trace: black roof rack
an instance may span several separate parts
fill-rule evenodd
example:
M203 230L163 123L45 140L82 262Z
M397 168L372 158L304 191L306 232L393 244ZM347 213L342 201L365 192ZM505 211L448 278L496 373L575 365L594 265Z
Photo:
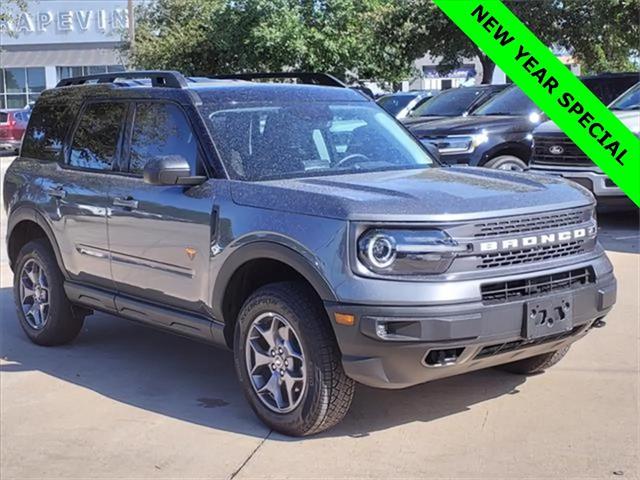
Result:
M152 87L182 88L186 88L188 85L186 78L180 73L176 71L135 71L131 72L117 72L89 75L69 78L61 80L56 86L59 87L82 85L95 80L97 84L113 83L118 79L150 79Z
M242 73L236 74L214 75L209 78L215 79L227 79L248 80L248 81L260 79L296 79L305 84L311 84L336 87L347 88L345 84L330 74L322 73L298 72L277 72L275 73Z

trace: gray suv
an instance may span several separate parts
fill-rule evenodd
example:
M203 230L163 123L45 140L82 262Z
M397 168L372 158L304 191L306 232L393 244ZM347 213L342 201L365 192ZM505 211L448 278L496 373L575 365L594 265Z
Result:
M48 346L70 342L80 333L85 317L98 310L233 350L238 379L253 410L269 427L289 435L311 435L337 424L349 410L356 382L379 388L400 388L496 365L519 374L537 373L556 363L574 342L599 325L615 303L616 283L611 265L598 241L593 196L583 188L558 178L476 168L442 167L399 123L366 97L325 75L299 75L298 83L267 83L249 78L188 79L175 72L134 72L71 78L41 95L31 117L20 154L5 174L4 203L8 211L8 252L14 275L15 304L22 328L34 343Z

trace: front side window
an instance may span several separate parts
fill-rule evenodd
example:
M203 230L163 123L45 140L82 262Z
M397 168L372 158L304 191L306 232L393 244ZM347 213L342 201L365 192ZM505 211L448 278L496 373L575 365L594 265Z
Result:
M539 109L519 87L514 86L506 89L497 95L473 112L473 115L518 116L528 115L534 112L539 112Z
M432 167L432 160L418 142L391 117L377 106L370 104L311 102L300 104L293 102L279 105L267 104L241 104L225 107L203 106L213 139L230 176L234 179L256 181L262 180L418 168Z
M98 170L111 170L115 159L123 123L127 109L127 103L90 103L84 110L73 138L68 165L79 168Z
M458 89L447 90L433 97L427 102L412 112L411 117L436 116L458 116L463 114L482 94L482 90L470 87L462 87Z
M197 140L186 117L180 107L173 104L153 102L137 104L131 142L129 168L130 173L141 174L147 162L154 157L178 155L184 157L192 168L192 173L196 174L198 154Z
M391 95L385 96L379 99L377 103L389 113L395 116L396 115L410 104L417 97L414 95L408 94L406 95Z

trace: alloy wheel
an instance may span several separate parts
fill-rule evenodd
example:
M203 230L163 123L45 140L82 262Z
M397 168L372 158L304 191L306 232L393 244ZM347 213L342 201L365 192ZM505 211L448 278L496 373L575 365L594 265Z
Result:
M20 301L25 318L30 327L36 330L42 329L46 324L49 316L50 302L49 282L42 266L36 259L29 259L24 265L20 273Z
M246 365L253 389L262 403L268 408L274 412L282 414L290 412L296 408L302 400L307 381L306 377L304 352L297 335L290 323L282 316L272 312L262 314L253 320L246 339Z

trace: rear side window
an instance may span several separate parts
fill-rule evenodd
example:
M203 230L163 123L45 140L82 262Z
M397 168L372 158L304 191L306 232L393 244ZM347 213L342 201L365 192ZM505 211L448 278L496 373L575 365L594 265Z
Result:
M198 150L197 141L190 125L181 108L174 104L155 102L137 103L131 141L130 151L129 172L137 174L141 174L146 164L150 159L160 156L180 155L184 157L191 167L192 174L198 174Z
M63 145L64 141L73 121L76 108L67 105L38 103L31 113L31 118L24 136L21 154L22 156L45 161L59 162L62 158Z
M5 112L0 112L0 123L8 123L8 114Z
M123 123L127 109L127 103L91 103L84 109L75 132L71 146L69 160L69 165L78 168L97 170L111 170L116 157Z

